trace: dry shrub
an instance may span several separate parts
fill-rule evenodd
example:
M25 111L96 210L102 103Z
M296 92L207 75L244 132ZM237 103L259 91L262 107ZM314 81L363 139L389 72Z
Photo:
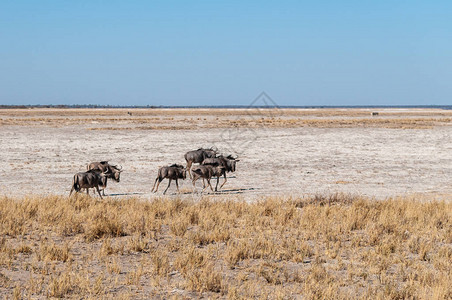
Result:
M306 198L302 198L293 200L296 207L302 208L308 205L317 205L321 206L330 205L349 205L363 199L359 196L341 193L335 193L331 194L317 194L312 197Z
M280 285L286 282L288 282L289 278L289 274L287 269L281 263L277 263L265 262L260 264L256 269L255 267L255 273L259 276L263 277L266 281L268 283L272 285Z
M51 277L47 295L48 297L63 298L74 288L74 284L72 276L68 273L64 273L57 276Z
M330 275L325 267L321 265L314 265L307 276L306 280L304 284L304 292L307 299L337 299L346 298L344 294L339 290L340 286L336 278Z
M15 287L13 291L13 299L17 300L22 299L22 293L21 288L19 285Z
M4 197L0 203L0 235L7 235L14 236L24 234L26 228L29 224L28 222L29 218L33 218L33 216L26 214L25 210L26 208L10 198Z
M101 257L108 256L115 253L115 250L112 245L111 240L110 238L104 238L99 252L99 256Z
M216 227L210 231L206 231L199 228L194 229L186 236L187 240L198 246L205 246L217 242L226 242L230 239L231 235L229 228L222 228Z
M129 251L138 252L149 252L149 244L147 240L140 235L136 235L128 239L128 249Z
M135 270L130 272L127 274L126 284L129 285L139 285L139 284L144 272L142 268L137 266L133 269Z
M26 244L22 242L23 243L20 243L18 247L16 247L14 252L16 253L31 254L32 252L32 247L28 244Z
M59 246L52 242L48 243L49 242L42 242L37 253L36 252L38 261L53 260L61 261L64 262L68 261L71 257L69 244L65 242L63 246Z
M170 260L167 253L166 253L162 251L155 251L151 253L151 258L153 270L153 273L157 275L158 276L164 276L166 277L170 271Z
M182 274L186 274L188 272L193 269L197 269L205 266L207 262L207 257L203 250L192 246L187 246L176 256L174 265L176 269L180 271Z
M115 257L110 261L106 263L106 268L109 273L114 274L120 274L121 272L121 268L119 260Z
M9 277L0 272L0 286L3 287L7 286L7 284L8 284L10 280Z
M230 266L232 268L236 265L242 260L247 259L249 256L248 252L248 248L245 242L233 240L233 241L228 242L224 257L226 261Z
M342 194L334 194L284 200L280 197L269 197L250 203L235 199L222 200L206 197L199 201L164 198L142 201L135 199L108 199L101 201L81 195L71 198L53 196L45 197L27 197L20 199L0 198L0 284L8 289L0 290L0 295L12 299L14 287L21 285L21 297L40 298L44 297L85 298L145 297L151 294L158 298L179 297L217 297L223 294L229 298L288 298L299 297L308 299L393 298L451 299L452 239L452 202L436 201L426 202L400 198L378 201ZM17 272L30 272L30 280L23 279Z
M202 293L208 291L217 293L223 290L224 288L221 276L219 272L215 270L213 261L200 268L194 268L189 270L185 273L185 277L187 282L186 286L190 290L196 291Z
M84 226L84 236L86 240L90 241L104 237L117 237L122 236L126 234L124 229L122 225L122 221L118 211L114 211L106 207L97 206L91 211L89 211L88 219Z
M161 225L158 218L167 213L172 213L175 205L168 202L146 204L133 199L122 201L108 200L101 202L84 195L70 198L53 196L44 198L28 197L23 198L19 202L5 197L1 199L0 204L1 211L0 230L2 234L11 236L22 235L31 228L34 221L39 227L48 226L63 236L69 236L82 233L87 241L91 241L105 237L118 237L130 234L136 234L147 235L152 238L156 237ZM159 210L153 210L156 206ZM140 206L139 211L135 208Z
M171 231L175 236L179 236L180 237L184 236L187 231L188 227L190 223L188 222L190 221L185 218L180 217L171 222L169 226Z

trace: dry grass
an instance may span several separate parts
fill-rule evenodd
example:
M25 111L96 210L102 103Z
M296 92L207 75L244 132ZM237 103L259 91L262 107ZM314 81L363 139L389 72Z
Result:
M57 197L27 197L22 199L0 198L0 296L10 298L33 298L46 297L69 298L124 298L171 297L272 298L341 299L345 298L400 299L451 299L452 292L452 202L426 202L400 198L378 201L344 195L318 195L311 198L284 200L277 198L266 198L254 203L235 200L217 201L207 198L197 202L177 199L159 198L148 201L125 199L97 201L83 196L77 198Z
M82 125L91 130L183 130L203 128L265 127L272 128L315 127L325 128L338 127L369 127L410 129L452 125L452 111L436 109L416 109L406 110L400 109L382 110L378 116L372 117L369 109L0 109L0 126L12 125L19 126L45 126L58 127Z

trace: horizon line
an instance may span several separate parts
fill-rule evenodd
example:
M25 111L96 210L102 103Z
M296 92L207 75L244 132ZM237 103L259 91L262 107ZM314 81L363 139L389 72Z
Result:
M59 108L63 109L68 108L110 108L114 109L127 108L175 109L185 108L200 109L204 108L223 109L237 109L266 108L280 109L291 108L366 108L427 108L452 109L452 105L440 105L436 104L428 105L111 105L89 104L40 104L36 105L6 104L4 105L0 105L0 109L19 109L42 108Z

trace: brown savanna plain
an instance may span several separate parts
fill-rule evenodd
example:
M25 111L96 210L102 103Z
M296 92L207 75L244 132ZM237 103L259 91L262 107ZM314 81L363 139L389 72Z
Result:
M67 298L116 299L177 298L363 299L452 299L452 214L451 153L452 111L429 109L379 109L379 116L371 116L367 109L84 109L0 109L0 156L3 162L0 188L0 296L13 299ZM172 186L167 197L161 195L164 182L156 195L149 192L159 166L175 162L183 163L183 153L201 146L214 146L224 153L240 155L237 171L219 193L200 193L200 185L195 194L187 180L179 195ZM109 183L105 200L84 195L68 198L71 176L84 168L89 160L108 159L124 167L121 183Z

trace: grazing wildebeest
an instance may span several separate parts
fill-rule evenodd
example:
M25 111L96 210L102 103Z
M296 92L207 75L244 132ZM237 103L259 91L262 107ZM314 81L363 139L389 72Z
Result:
M157 192L160 182L165 178L169 178L169 182L167 187L163 193L164 195L168 189L170 185L172 180L175 180L176 182L177 191L179 192L178 181L178 179L185 179L186 177L186 170L182 165L174 164L172 165L159 168L158 173L158 175L151 190L152 193L152 191L156 192ZM155 187L155 191L154 191L154 187Z
M219 180L219 179L223 174L224 178L224 181L220 187L220 189L222 188L227 181L227 178L226 173L229 172L235 172L236 168L236 162L241 161L237 159L239 157L235 157L235 158L231 155L225 157L221 154L220 156L212 158L206 158L202 163L202 165L222 166L224 167L223 172L224 173L217 176L217 182L216 186L215 191L217 191Z
M80 172L74 175L72 185L72 187L69 195L70 197L73 191L80 192L81 189L85 188L88 195L89 195L89 188L95 188L97 191L101 199L103 199L99 189L99 185L102 186L106 184L107 177L106 172L101 172L97 170L90 170L86 172Z
M195 182L200 178L206 179L208 184L209 187L210 185L210 187L213 192L213 189L210 183L210 179L213 177L218 177L222 175L225 169L225 167L221 165L216 166L210 165L200 165L193 168L193 177L192 181L194 189L193 192L195 189ZM202 193L207 187L208 186L204 186Z
M97 170L101 172L106 173L106 177L115 180L116 182L120 182L120 174L122 171L122 167L120 166L112 165L108 164L108 161L103 161L99 162L93 162L87 165L87 170ZM107 181L105 179L105 184L100 186L102 187L102 193L105 197L105 193L104 191L107 185Z
M206 158L212 158L216 156L217 152L217 151L212 148L208 149L200 148L199 149L187 152L184 156L187 163L187 164L186 168L189 174L190 178L192 178L191 172L191 167L193 163L197 163L201 164Z

